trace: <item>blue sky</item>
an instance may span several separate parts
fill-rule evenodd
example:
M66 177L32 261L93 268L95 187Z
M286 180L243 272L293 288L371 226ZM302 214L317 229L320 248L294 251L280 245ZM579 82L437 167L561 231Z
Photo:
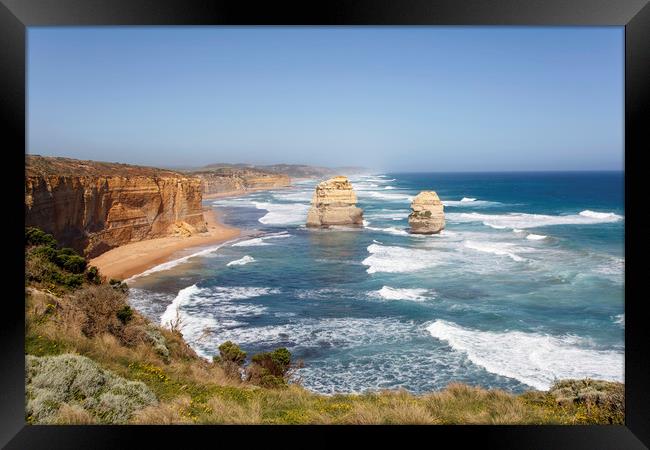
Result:
M220 162L317 164L330 166L353 165L397 171L585 170L622 170L624 155L624 35L623 27L581 28L557 27L166 27L40 28L28 29L28 153L159 166L189 166Z

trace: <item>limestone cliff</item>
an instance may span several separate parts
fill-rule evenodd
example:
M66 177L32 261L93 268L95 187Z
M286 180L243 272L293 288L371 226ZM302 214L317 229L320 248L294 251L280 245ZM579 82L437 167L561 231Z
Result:
M363 210L356 206L357 199L351 184L345 176L337 176L328 180L318 184L312 199L312 205L308 212L306 225L309 227L318 227L334 225L362 225L363 221Z
M409 216L408 220L410 227L410 233L419 234L431 234L438 233L443 229L445 225L443 205L436 193L432 191L423 191L418 194L411 203L411 207L412 211Z
M129 242L177 234L184 235L207 230L202 210L202 184L200 178L187 176L172 171L129 165L36 156L26 156L25 198L25 226L36 226L53 235L63 245L72 247L90 257L96 256L112 248Z
M262 171L263 170L231 168L219 168L214 170L194 172L192 174L198 176L203 182L203 191L206 196L214 196L231 194L236 193L245 193L251 191L277 188L289 186L292 180L286 175Z

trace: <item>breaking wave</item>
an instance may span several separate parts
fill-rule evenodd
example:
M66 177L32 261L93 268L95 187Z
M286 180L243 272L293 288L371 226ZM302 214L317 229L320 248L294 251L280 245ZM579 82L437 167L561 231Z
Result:
M516 252L519 251L530 251L534 249L518 247L511 243L499 242L483 242L469 241L469 240L464 243L465 247L478 251L495 254L501 256L507 256L518 262L525 261L525 258L519 256Z
M249 246L258 246L271 245L270 243L266 242L267 240L281 238L287 238L293 236L285 231L282 232L269 234L264 236L255 238L249 239L232 244L233 247L237 247L240 246L244 247Z
M244 265L255 261L256 260L252 257L247 255L237 260L232 261L226 264L228 266L240 265Z
M437 266L441 264L440 254L436 252L427 250L393 246L383 246L374 243L367 247L367 250L371 255L362 261L362 264L368 266L367 273L387 272L390 273L411 272Z
M211 254L225 245L235 242L233 239L222 243L216 246L210 247L196 252L155 266L139 274L134 275L124 281L128 283L138 278L152 274L161 271L168 270L185 262L192 258Z
M573 336L564 336L558 337L549 335L516 331L494 332L471 330L443 320L436 320L426 328L433 337L447 342L453 349L465 353L473 363L480 366L493 373L516 379L537 389L546 390L558 379L566 379L595 378L622 382L624 373L624 352L590 348L587 340Z
M470 213L450 213L446 214L446 218L451 221L460 222L483 222L484 225L499 229L509 228L514 229L522 229L555 225L584 225L613 222L616 222L623 219L623 217L614 213L598 213L586 210L578 214L553 216L549 215L520 213L498 214L483 214L474 212Z
M260 218L259 222L266 225L284 225L299 224L304 223L309 206L309 205L298 203L283 204L279 203L258 202L254 202L254 206L258 209L262 209L268 211L267 214Z
M378 297L388 300L398 300L421 301L425 301L436 297L434 296L429 289L415 288L395 288L388 286L383 286L381 289L371 292L371 296Z

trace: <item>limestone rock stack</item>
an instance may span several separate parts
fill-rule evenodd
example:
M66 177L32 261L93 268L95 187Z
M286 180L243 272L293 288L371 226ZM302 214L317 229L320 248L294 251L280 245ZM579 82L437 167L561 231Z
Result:
M345 176L337 176L320 183L316 186L316 190L312 198L312 205L308 212L306 225L309 227L326 227L332 225L353 225L360 226L363 222L363 209L356 207L357 199L350 182Z
M443 229L445 225L443 205L435 191L423 191L418 194L411 203L411 207L412 211L408 218L410 229L410 233L419 234L433 234L438 233Z

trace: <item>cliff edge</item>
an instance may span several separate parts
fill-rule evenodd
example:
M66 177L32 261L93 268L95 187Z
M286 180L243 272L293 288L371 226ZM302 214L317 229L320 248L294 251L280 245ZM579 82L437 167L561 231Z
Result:
M177 172L148 167L32 155L27 155L26 160L25 189L25 226L34 226L54 235L61 244L73 248L89 257L94 257L110 249L130 242L173 235L186 235L207 230L202 210L202 184L200 178L187 176Z

